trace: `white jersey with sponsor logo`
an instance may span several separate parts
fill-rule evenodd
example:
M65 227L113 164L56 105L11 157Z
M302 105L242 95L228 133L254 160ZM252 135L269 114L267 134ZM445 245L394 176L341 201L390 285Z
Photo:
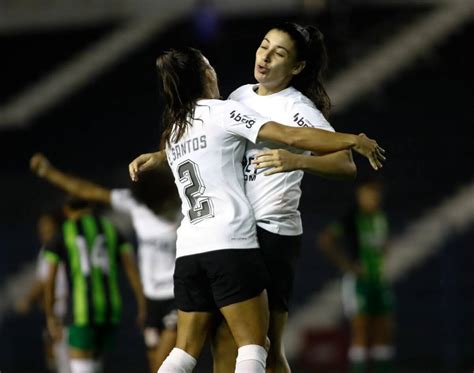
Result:
M260 117L257 113L239 103L229 100L199 100L197 104L192 122L181 139L175 143L167 144L166 151L169 165L172 170L182 203L183 220L178 230L177 249L177 257L224 249L242 249L257 248L256 229L252 208L245 194L243 172L241 162L245 152L247 140L255 142L260 129L269 119Z
M255 144L248 144L244 162L245 182L246 194L254 210L257 225L273 233L284 235L302 235L302 223L298 207L301 194L300 185L304 172L299 170L286 173L280 173L269 176L263 176L264 170L256 170L251 163L257 153L264 150L281 148L297 153L311 154L302 150L279 144L268 142L259 142ZM232 93L229 98L240 102L256 111L261 115L283 124L298 127L312 127L331 131L335 131L315 106L313 102L296 89L290 87L271 95L261 96L256 93L258 85L248 84L239 88Z
M150 299L156 300L169 299L174 297L173 277L176 257L176 235L177 223L169 221L157 215L146 206L136 200L128 189L114 189L111 193L111 204L114 209L127 213L131 216L132 221L136 234L138 242L138 263L145 296Z

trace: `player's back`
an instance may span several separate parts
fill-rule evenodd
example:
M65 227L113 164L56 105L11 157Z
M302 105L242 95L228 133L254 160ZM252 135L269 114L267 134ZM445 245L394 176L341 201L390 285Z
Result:
M243 174L241 162L246 146L246 139L256 141L259 129L267 121L253 116L254 112L233 101L209 100L198 100L192 121L179 142L168 144L166 150L169 164L172 170L182 203L183 220L178 230L177 257L222 249L253 248L258 247L256 239L253 212L244 192Z
M176 232L177 224L176 220L171 221L162 216L158 215L144 204L140 202L133 195L132 191L128 189L113 189L111 193L111 204L114 209L130 214L137 238L138 244L138 261L144 293L149 299L168 299L173 297L173 275L175 266L176 252Z
M116 323L120 321L121 305L121 300L118 279L118 267L120 251L130 250L130 246L124 241L114 227L106 218L93 215L86 214L76 219L68 219L64 221L61 232L54 241L48 244L45 249L46 255L55 256L59 259L64 261L70 288L70 302L67 319L77 325Z

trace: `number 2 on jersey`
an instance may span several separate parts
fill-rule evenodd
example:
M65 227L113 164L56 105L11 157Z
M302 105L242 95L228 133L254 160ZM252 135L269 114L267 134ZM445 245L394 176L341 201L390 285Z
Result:
M202 197L203 194L206 188L201 179L198 165L190 160L187 160L178 166L178 173L181 183L186 184L184 187L184 193L190 206L188 213L191 223L194 224L208 218L214 217L212 201L207 197Z

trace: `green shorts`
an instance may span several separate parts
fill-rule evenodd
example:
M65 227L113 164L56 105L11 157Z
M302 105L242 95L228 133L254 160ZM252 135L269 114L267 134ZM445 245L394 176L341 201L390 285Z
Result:
M82 350L99 352L100 353L109 349L113 346L117 332L117 325L106 324L104 325L88 325L84 326L72 325L68 326L68 339L69 347Z
M394 305L394 296L388 284L383 281L373 281L356 278L351 275L345 275L343 282L343 303L345 312L347 316L352 317L358 314L362 314L370 316L379 316L393 313Z

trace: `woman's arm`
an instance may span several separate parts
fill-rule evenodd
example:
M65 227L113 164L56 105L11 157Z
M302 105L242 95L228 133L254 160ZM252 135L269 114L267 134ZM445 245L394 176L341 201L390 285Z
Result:
M66 174L52 166L48 159L43 155L38 153L33 156L30 161L30 167L35 174L45 179L54 185L77 197L81 198L85 200L93 201L107 204L111 204L111 192L110 190L88 181L77 177Z
M309 156L302 154L296 154L283 149L272 149L274 150L263 151L258 153L256 158L253 162L256 169L270 168L263 175L271 175L277 173L297 170L301 170L312 173L319 176L330 179L343 180L352 180L356 177L357 169L350 150L345 150L319 156Z
M144 326L146 315L146 303L140 278L138 269L133 255L130 251L126 251L121 254L121 259L122 265L129 283L134 293L137 304L137 322L141 328Z
M139 156L132 161L129 165L129 171L130 177L132 181L137 181L140 173L151 169L156 168L163 164L166 160L166 152L163 150L157 152L151 153L146 153Z
M371 165L376 170L382 167L381 162L385 160L384 151L377 143L376 141L369 138L364 134L357 135L327 131L315 128L299 128L287 126L273 121L269 121L261 127L258 136L259 139L283 143L295 147L312 151L318 153L331 153L343 150L351 149L368 158Z
M29 290L25 297L21 299L16 306L16 311L21 314L25 314L29 313L35 303L39 303L44 297L44 284L40 279L36 279ZM41 306L43 306L45 302L41 302Z
M49 264L49 268L47 277L44 286L44 306L47 325L48 330L53 340L57 341L62 339L62 321L54 314L55 288L56 278L58 267L58 262L52 260Z

